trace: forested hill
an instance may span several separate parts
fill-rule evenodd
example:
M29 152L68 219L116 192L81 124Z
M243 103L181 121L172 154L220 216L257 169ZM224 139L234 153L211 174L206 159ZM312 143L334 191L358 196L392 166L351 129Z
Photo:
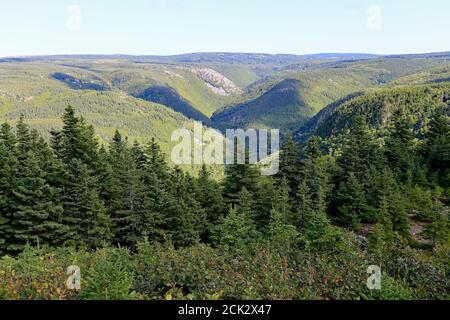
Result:
M341 134L353 126L358 116L363 116L371 127L377 130L379 135L385 133L390 120L396 112L401 111L407 118L414 129L415 133L422 136L427 129L431 116L436 110L440 109L448 116L450 116L450 84L444 84L426 85L415 85L383 88L370 90L364 92L353 94L340 101L335 102L322 110L302 127L295 135L299 139L306 139L313 134L326 138Z
M443 55L405 56L392 56L358 60L318 61L309 64L305 63L294 64L282 68L262 81L255 83L248 88L247 99L218 110L212 116L213 123L220 128L229 127L254 127L259 128L274 127L279 128L286 132L297 130L318 112L327 106L355 92L386 85L400 83L406 85L413 83L426 83L425 76L429 74L428 81L445 82L445 68L450 60L448 53Z
M448 68L450 57L448 53L419 55L379 56L360 54L322 54L302 56L234 53L196 53L166 57L113 55L109 56L89 55L0 58L0 120L8 120L15 124L22 113L29 121L30 126L45 135L52 126L60 125L58 118L67 103L75 106L88 122L96 126L101 139L105 141L111 138L117 125L132 139L141 140L150 134L166 149L168 138L167 132L187 119L200 121L220 129L233 128L279 128L285 133L296 131L323 108L353 93L388 84L402 85L434 83L445 83L449 78ZM144 118L151 124L152 130L142 125ZM123 117L119 122L116 115L122 113Z

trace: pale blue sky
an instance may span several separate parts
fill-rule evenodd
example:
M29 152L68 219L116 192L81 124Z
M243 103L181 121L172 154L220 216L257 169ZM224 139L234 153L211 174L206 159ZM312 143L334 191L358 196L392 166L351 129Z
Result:
M0 56L50 54L111 54L115 53L132 54L174 54L192 52L210 52L214 51L243 52L286 53L298 54L328 52L401 53L450 51L450 1L446 0L284 0L85 0L16 0L12 1L2 0L0 7ZM81 10L80 24L70 18L67 10L70 5L77 5Z

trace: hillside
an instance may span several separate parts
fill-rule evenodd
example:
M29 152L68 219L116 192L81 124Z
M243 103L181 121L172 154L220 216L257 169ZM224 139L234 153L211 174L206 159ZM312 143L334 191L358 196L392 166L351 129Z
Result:
M449 55L445 53L439 54L381 57L372 55L352 54L322 54L305 56L226 53L206 53L164 57L152 56L56 56L0 59L0 78L1 102L0 119L7 119L14 122L21 113L33 118L34 126L42 132L58 123L58 115L65 104L72 103L88 121L96 120L100 125L99 134L104 140L109 138L116 126L125 127L130 138L139 140L149 135L158 139L164 147L169 132L188 119L193 119L221 129L241 127L274 128L295 132L325 107L330 104L339 105L340 100L353 93L388 84L399 85L442 82L449 78ZM132 120L141 108L146 114L137 121ZM128 105L123 119L115 112Z
M416 74L420 71L448 63L450 55L446 54L440 55L406 56L392 56L362 60L316 61L311 64L294 64L285 67L265 81L250 87L249 100L218 110L212 117L213 124L219 128L236 127L277 128L294 131L327 105L343 98L349 94L371 87L375 87L412 74Z
M331 104L320 112L306 123L300 130L295 133L296 137L303 140L314 134L327 138L336 135L343 133L352 126L357 116L364 116L370 126L376 129L381 135L385 129L389 121L395 111L400 110L407 114L413 127L419 135L423 133L434 110L440 108L444 108L450 116L450 83L443 83L441 84L417 85L390 87L369 90L351 95L340 101Z
M95 126L98 134L102 141L108 141L116 128L120 130L132 140L136 139L142 142L147 141L153 137L166 149L169 149L170 137L173 130L181 127L189 120L179 113L173 111L165 106L138 99L119 91L98 90L107 80L97 77L93 81L91 72L79 71L67 67L63 68L39 63L16 64L2 63L0 67L0 121L6 120L14 124L21 114L31 126L46 136L50 130L61 126L60 117L65 107L70 104L85 118L88 123ZM64 81L55 79L59 77L57 72L72 73L72 78L65 77ZM73 78L82 79L74 82ZM69 86L64 82L70 82Z

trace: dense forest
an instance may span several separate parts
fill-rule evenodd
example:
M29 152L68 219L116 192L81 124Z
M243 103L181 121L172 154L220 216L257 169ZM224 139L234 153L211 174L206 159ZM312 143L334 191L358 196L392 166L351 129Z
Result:
M6 122L0 129L0 257L0 299L414 299L448 299L450 284L450 244L448 211L450 179L450 125L441 107L434 111L425 133L417 137L408 117L400 111L393 113L382 140L371 131L364 116L356 116L338 152L324 153L323 141L314 135L304 144L297 144L289 135L285 137L280 153L280 171L275 177L262 177L254 166L246 164L228 166L222 181L215 180L205 165L196 177L166 163L166 157L153 139L146 146L129 140L117 131L108 146L99 143L94 130L69 105L62 117L62 130L52 130L49 143L21 117L14 129ZM82 286L80 291L68 290L66 268L77 264L81 268ZM366 285L369 265L379 265L382 271L381 290L369 290Z

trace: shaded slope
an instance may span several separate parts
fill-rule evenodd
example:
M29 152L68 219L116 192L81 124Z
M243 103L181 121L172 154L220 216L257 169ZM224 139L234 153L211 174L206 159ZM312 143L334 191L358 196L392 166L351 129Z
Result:
M210 120L202 113L196 109L187 101L182 97L173 89L168 87L160 86L154 86L146 89L135 97L148 101L156 103L162 104L178 112L191 119L202 122L209 125Z

